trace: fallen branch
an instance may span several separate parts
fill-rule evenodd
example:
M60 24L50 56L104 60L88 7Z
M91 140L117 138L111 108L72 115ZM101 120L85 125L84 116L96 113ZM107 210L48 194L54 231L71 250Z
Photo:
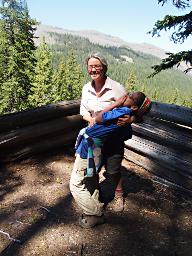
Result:
M14 242L21 243L21 240L16 239L10 236L9 233L5 232L1 230L0 229L0 233L5 235L9 238L8 239Z

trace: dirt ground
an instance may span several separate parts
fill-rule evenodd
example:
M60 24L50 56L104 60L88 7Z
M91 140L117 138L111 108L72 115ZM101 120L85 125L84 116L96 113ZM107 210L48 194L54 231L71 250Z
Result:
M80 211L75 204L69 191L69 179L74 159L72 155L60 152L55 155L45 155L34 159L30 159L17 163L1 166L0 173L0 256L8 255L19 256L66 256L104 256L153 256L192 256L192 197L153 181L153 176L143 169L127 161L122 162L124 167L122 173L124 178L125 200L125 209L123 213L116 213L112 211L105 211L106 223L91 229L84 229L78 226L77 222ZM109 197L108 189L109 183L102 178L101 185L106 197Z

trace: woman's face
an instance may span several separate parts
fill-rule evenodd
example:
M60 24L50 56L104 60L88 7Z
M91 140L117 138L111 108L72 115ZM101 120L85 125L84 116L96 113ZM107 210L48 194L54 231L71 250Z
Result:
M102 63L98 59L94 58L90 58L88 61L87 68L89 74L94 81L102 79L104 76L104 71Z

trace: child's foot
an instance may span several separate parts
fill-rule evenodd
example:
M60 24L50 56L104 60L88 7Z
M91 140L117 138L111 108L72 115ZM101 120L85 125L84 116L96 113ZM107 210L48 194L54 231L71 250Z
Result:
M84 228L92 228L96 226L97 225L103 224L105 221L104 215L100 216L90 215L81 214L83 215L79 217L79 225Z

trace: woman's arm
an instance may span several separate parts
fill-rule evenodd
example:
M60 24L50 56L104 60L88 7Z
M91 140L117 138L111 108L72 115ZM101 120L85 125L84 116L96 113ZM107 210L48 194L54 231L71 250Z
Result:
M113 110L115 108L122 106L125 101L127 96L125 95L123 96L113 103L108 106L102 111L99 113L98 114L96 118L95 117L95 122L98 123L102 123L103 121L103 120L102 116L104 112L107 112Z

